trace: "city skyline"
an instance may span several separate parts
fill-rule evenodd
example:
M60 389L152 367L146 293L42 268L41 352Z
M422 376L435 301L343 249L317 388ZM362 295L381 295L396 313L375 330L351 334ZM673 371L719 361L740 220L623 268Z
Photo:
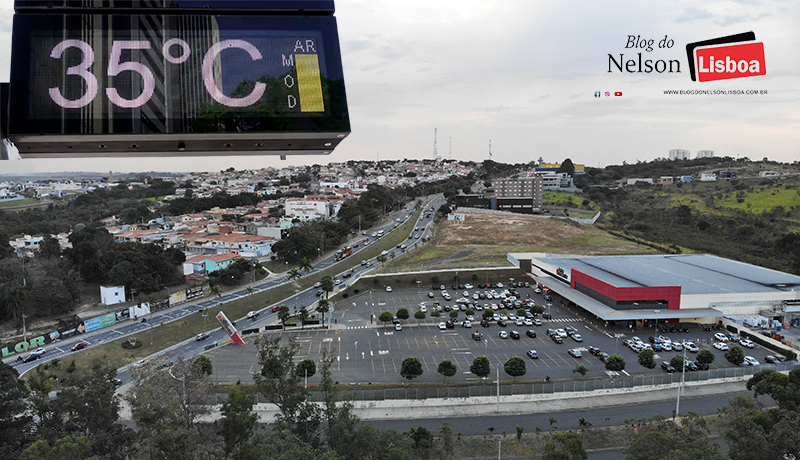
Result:
M210 171L231 168L242 169L367 159L433 158L434 128L438 130L438 154L452 159L478 161L489 158L489 141L493 160L507 163L528 162L542 157L546 162L559 162L566 158L593 167L666 158L670 149L703 150L714 150L714 155L790 162L800 158L800 6L790 1L716 1L697 6L683 0L656 5L617 1L605 4L602 9L590 2L572 2L568 5L515 1L493 4L478 1L410 2L339 0L336 5L352 133L331 155L290 157L283 162L276 156L110 159L32 160L0 162L0 173L79 171ZM752 30L765 49L766 76L698 83L690 80L685 44ZM9 81L12 0L0 0L0 81ZM638 52L645 59L679 62L680 73L620 72L610 60L638 60ZM667 90L757 90L757 94L666 95ZM672 40L672 46L659 48L660 40Z

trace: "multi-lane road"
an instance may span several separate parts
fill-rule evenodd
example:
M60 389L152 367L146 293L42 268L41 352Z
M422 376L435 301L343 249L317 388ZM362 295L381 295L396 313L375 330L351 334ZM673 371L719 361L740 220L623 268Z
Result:
M19 362L16 357L9 357L3 360L16 368L21 375L44 362L71 354L70 348L81 340L89 344L88 348L127 336L137 334L141 335L154 325L172 322L207 308L233 301L248 296L247 288L243 287L225 294L218 298L206 298L196 302L192 302L147 316L147 322L130 321L60 341L45 346L46 352L40 359L27 363ZM201 342L184 343L165 352L165 357L169 359L179 354L189 356L202 352L208 344L221 343L228 337L216 324L215 318L208 318L211 337ZM387 222L370 230L370 234L382 230L386 236L397 226L413 216L415 203L413 202L402 209L388 216ZM287 299L275 299L276 302L292 306L309 306L318 298L314 295L317 289L313 288L302 291ZM287 275L282 274L260 283L250 285L255 293L289 283ZM316 261L313 270L304 276L311 277L337 263L332 252L321 260ZM433 213L423 211L416 225L425 229L424 235L429 235L433 228ZM246 327L255 327L274 320L273 314L266 308L257 322ZM350 257L355 257L367 247L363 243L364 235L357 235L351 243L360 242ZM430 207L437 208L445 201L439 196L424 200L426 210ZM353 269L353 281L369 268L358 266ZM407 250L413 250L421 239L415 239L413 243L409 242ZM245 324L246 319L238 319L237 324ZM371 242L377 239L369 237ZM120 376L125 376L123 371Z

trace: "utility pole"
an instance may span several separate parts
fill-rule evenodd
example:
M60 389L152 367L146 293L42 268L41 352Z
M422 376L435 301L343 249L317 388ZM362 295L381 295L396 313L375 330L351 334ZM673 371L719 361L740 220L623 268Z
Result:
M685 380L686 360L686 349L687 348L683 347L683 368L681 374L681 379L680 384L678 390L677 398L675 415L675 419L677 419L679 415L680 405L680 400L681 394L683 390Z
M497 411L499 414L500 410L500 366L498 363L497 372Z
M26 343L27 341L26 322L27 315L23 314L22 313L23 327L23 338Z

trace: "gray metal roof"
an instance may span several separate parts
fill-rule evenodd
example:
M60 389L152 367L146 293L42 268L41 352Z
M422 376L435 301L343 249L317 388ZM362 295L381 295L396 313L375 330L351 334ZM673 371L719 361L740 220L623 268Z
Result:
M682 295L693 294L720 294L789 291L800 290L800 277L793 275L744 263L704 254L688 255L604 256L589 256L549 257L533 259L533 266L538 260L556 267L561 267L568 272L573 268L593 277L617 287L682 286Z

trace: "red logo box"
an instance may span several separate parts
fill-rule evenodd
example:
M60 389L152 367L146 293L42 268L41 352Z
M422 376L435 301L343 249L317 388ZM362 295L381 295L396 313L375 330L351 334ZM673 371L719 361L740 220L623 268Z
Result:
M766 75L766 69L763 42L736 45L695 48L695 61L697 69L698 81L702 82Z

